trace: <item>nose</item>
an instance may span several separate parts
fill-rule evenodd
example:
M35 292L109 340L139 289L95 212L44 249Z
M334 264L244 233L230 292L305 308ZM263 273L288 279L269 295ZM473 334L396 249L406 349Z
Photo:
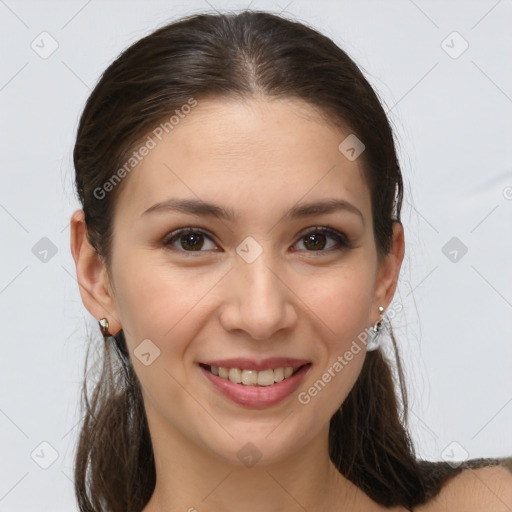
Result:
M292 329L297 320L296 310L294 304L298 299L287 282L286 273L281 266L269 257L267 259L265 250L254 262L248 263L241 258L236 261L224 286L226 291L224 303L221 309L220 320L224 328L228 331L244 331L251 339L258 340L273 339L279 331Z

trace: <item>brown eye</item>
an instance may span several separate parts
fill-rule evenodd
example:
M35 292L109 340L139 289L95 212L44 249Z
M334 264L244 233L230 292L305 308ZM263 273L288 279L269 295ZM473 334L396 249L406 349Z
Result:
M332 246L325 249L327 244L326 239L330 238L335 241L334 250L344 248L351 247L346 237L341 233L331 228L320 227L312 230L307 233L302 235L301 239L308 252L326 252L333 248Z
M312 233L307 235L303 238L305 247L309 249L317 250L318 249L324 249L326 245L325 239L328 237L323 233Z
M303 234L297 243L303 242L306 252L324 253L352 247L346 236L333 228L325 227L317 227ZM213 247L207 248L205 250L210 250L215 248L212 237L201 230L190 228L182 228L172 232L162 243L166 247L172 250L187 254L204 252L205 245L205 239L212 241ZM334 244L329 245L328 240L333 240Z
M185 228L173 232L170 237L164 240L163 245L168 246L174 246L176 249L175 243L177 242L178 246L178 250L182 249L182 252L202 252L201 250L204 246L204 239L206 238L211 239L207 234L200 231L189 228Z

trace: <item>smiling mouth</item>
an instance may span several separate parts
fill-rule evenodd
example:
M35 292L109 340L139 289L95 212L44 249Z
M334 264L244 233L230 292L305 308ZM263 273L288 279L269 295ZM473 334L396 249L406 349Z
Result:
M236 368L217 367L199 363L201 367L218 377L232 382L236 384L241 384L247 386L270 386L278 382L288 379L303 368L312 364L308 363L297 367L283 367L271 369L266 369L261 371Z

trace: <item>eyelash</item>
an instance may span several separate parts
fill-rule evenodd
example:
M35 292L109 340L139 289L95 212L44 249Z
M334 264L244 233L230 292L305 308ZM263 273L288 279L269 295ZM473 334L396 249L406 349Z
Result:
M306 250L306 252L313 253L329 253L333 251L339 251L353 248L347 237L342 233L328 226L323 226L319 227L315 227L300 235L300 236L296 243L300 242L304 238L309 235L318 233L327 235L336 241L337 247L325 250L320 250L316 251L312 250ZM173 250L184 253L188 256L195 257L197 253L206 252L202 250L192 251L181 250L170 247L174 241L187 234L200 234L212 239L212 237L207 233L200 229L199 229L189 227L176 230L172 232L163 240L162 244L170 250Z

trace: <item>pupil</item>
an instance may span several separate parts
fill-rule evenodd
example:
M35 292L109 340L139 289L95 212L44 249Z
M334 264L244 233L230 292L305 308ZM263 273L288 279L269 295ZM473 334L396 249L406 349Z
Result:
M198 238L203 235L192 233L182 236L182 240L185 243L182 243L182 247L186 248L195 249L203 247ZM307 248L309 243L313 247L308 247L310 248L317 249L325 247L325 239L322 244L318 237L325 237L321 234L310 234L305 237L306 241L305 244Z
M320 247L318 243L315 244L315 238L319 236L323 237L325 235L319 234L311 234L306 236L306 247L308 247L308 243L310 243L311 242L315 249L316 248L322 248L326 245L324 244L320 244Z
M197 239L194 243L194 239L202 235L192 233L190 234L184 235L183 238L185 242L185 243L181 245L185 248L187 247L184 246L190 246L187 248L190 248L194 249L198 247L201 248L202 244L201 245Z

